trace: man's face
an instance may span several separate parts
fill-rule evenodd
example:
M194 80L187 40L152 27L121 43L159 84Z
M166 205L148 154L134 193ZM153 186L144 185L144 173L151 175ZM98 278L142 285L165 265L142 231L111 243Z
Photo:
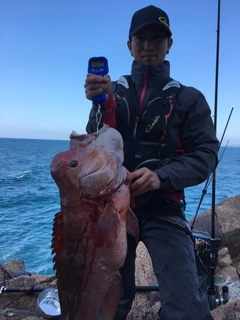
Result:
M132 36L131 41L128 41L127 45L135 60L140 63L147 65L162 65L168 50L171 48L172 42L172 38L168 38L163 28L157 25L149 25L139 31L136 35Z

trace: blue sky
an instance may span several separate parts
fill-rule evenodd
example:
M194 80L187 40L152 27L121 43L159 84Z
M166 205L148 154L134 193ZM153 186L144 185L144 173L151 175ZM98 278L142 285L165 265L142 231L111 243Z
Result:
M131 17L134 12L142 7L152 4L160 7L168 13L174 42L169 55L167 57L171 64L171 76L186 85L193 86L203 92L213 112L214 107L216 59L217 19L218 0L167 0L163 1L125 0L119 2L107 0L98 1L90 0L85 1L75 0L0 0L0 137L7 137L67 140L72 130L84 134L91 103L86 99L83 85L87 71L87 65L89 57L102 55L108 58L111 79L116 80L119 76L130 72L132 60L126 45ZM218 104L217 123L217 135L220 140L232 107L234 110L225 137L223 145L229 140L229 145L240 144L240 40L240 0L221 0L221 8Z

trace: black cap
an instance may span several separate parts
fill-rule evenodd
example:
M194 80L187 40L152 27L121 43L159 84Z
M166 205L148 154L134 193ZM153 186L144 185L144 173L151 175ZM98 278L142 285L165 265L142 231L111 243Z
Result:
M133 17L132 18L131 24L129 32L129 36L131 37L136 34L139 30L151 24L157 24L163 27L169 37L171 37L172 34L170 30L170 25L168 15L162 10L152 5L151 5L141 9L134 13Z

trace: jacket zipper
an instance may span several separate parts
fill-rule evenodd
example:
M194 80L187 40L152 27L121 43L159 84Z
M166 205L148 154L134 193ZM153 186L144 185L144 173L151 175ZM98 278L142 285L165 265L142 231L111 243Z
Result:
M138 111L138 115L136 116L134 128L133 135L133 139L132 148L129 165L130 170L133 170L132 165L134 158L135 153L136 137L139 120L140 117L142 113L142 108L143 102L147 88L148 72L147 68L144 72L144 81L143 88L141 93L139 106ZM136 206L134 198L131 198L130 203L131 201L131 206L134 207Z
M148 69L147 68L144 72L144 83L140 98L139 111L139 115L143 114L142 113L142 108L143 102L147 88L148 73Z
M128 166L129 170L131 171L133 170L132 165L132 164L134 157L135 150L136 138L136 134L138 125L139 117L137 116L135 120L134 128L133 133L131 148L131 151L129 159Z
M144 72L144 81L143 88L141 93L139 106L138 110L138 114L135 119L134 129L133 131L133 135L132 148L130 157L129 162L129 166L130 170L133 170L132 165L134 158L135 151L136 137L139 120L142 112L142 108L143 102L147 88L148 72L147 68Z

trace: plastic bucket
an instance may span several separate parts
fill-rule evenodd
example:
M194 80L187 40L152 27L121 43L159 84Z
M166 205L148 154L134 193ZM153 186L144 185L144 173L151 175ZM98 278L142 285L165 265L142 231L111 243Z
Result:
M54 288L47 288L40 293L37 300L37 305L43 317L49 319L59 319L61 315L61 310L60 306L58 293L58 289Z

